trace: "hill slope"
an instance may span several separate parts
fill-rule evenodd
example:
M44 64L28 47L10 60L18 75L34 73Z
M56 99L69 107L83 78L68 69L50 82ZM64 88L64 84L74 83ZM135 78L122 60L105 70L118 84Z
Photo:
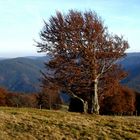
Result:
M132 139L136 139L140 138L140 118L138 117L130 117L108 116L102 116L88 115L76 113L65 112L34 109L28 109L8 108L0 108L0 139L3 140L38 140L48 140L62 140L85 139L114 139L119 140Z
M13 91L24 92L28 93L31 92L38 92L40 83L39 80L41 76L40 71L40 70L44 70L44 61L48 61L50 59L47 57L37 57L31 56L33 57L29 57L10 59L5 59L0 60L0 86L4 86L5 87L9 90ZM129 73L128 77L121 82L126 85L140 92L140 53L128 53L127 57L121 60L120 62L125 70Z
M140 92L140 53L129 53L126 58L121 61L121 63L123 67L128 73L128 77L121 82L126 85L127 85L127 86L136 90Z
M0 63L0 85L6 87L8 90L22 92L37 92L39 89L39 85L40 85L39 81L40 75L40 70L44 69L44 64L43 58L41 59L20 58L17 58L13 59L9 59L1 60Z

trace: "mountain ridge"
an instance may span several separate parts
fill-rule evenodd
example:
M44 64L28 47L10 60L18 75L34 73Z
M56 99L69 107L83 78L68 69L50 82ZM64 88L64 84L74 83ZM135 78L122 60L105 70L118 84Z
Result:
M39 78L41 77L40 70L44 69L44 62L43 60L35 59L37 60L32 59L25 57L27 58L21 57L17 57L19 58L6 59L0 60L0 85L7 88L7 89L11 91L24 92L35 92L39 91Z
M40 90L40 84L41 84L39 80L41 78L41 74L40 72L41 70L45 70L44 62L48 62L50 58L51 57L45 56L27 56L27 57L7 58L0 59L0 86L4 87L11 91L20 92L30 93L35 92L39 92ZM140 58L140 53L128 53L126 57L122 59L121 59L119 63L122 65L123 69L127 71L129 75L122 82L123 85L126 85L135 90L140 92L140 61L138 61Z

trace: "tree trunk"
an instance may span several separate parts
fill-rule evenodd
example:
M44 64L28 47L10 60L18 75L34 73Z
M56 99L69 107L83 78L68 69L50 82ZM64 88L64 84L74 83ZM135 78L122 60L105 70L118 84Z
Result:
M90 97L88 105L88 113L93 114L93 113L98 114L99 114L99 107L100 109L98 98L98 79L95 79L93 85L93 91L91 91L90 96Z
M83 99L74 94L72 91L69 90L67 90L70 96L71 96L71 98L74 98L78 100L81 101L82 104L82 109L81 110L83 111L81 113L87 113L87 110L88 110L88 105L87 105L87 101L84 101ZM69 109L71 109L69 108ZM70 107L70 106L69 106Z
M88 107L87 101L86 101L82 104L84 104L84 113L87 113Z
M69 110L70 112L74 112L87 113L87 102L82 99L79 97L72 97L69 105Z

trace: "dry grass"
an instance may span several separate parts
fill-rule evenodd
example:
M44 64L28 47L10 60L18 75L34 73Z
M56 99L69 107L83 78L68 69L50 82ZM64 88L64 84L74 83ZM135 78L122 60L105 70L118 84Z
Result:
M76 139L83 140L97 140L95 139L104 140L111 140L109 139L122 140L126 139L129 140L139 140L140 136L140 117L130 117L108 116L104 116L88 115L76 113L72 113L61 111L52 111L46 110L30 109L24 108L20 109L16 108L9 108L1 107L0 110L0 140L78 140Z

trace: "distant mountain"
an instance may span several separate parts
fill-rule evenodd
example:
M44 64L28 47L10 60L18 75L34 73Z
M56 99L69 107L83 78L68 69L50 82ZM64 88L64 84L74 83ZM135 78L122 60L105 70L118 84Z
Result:
M0 59L0 86L6 87L7 89L11 91L26 92L26 93L37 92L40 90L40 84L39 80L41 77L40 70L44 70L44 62L50 61L49 60L50 58L46 56L42 57L30 56L28 57L22 57L11 59ZM120 61L123 67L128 73L129 74L127 78L122 81L122 84L127 85L132 88L140 92L140 53L128 53L126 57Z
M39 78L41 77L40 70L42 70L44 69L44 65L45 57L40 57L35 59L29 58L25 58L21 57L21 58L8 59L0 60L0 86L6 87L7 89L11 91L26 92L35 92L39 91L39 87L40 83L39 82Z
M127 87L134 88L132 89L139 91L140 93L140 53L129 53L128 52L127 57L123 58L125 59L122 59L120 63L121 63L123 67L128 73L128 77L123 80L122 82L123 84L129 86Z
M7 58L0 57L0 61L1 60L7 59Z

